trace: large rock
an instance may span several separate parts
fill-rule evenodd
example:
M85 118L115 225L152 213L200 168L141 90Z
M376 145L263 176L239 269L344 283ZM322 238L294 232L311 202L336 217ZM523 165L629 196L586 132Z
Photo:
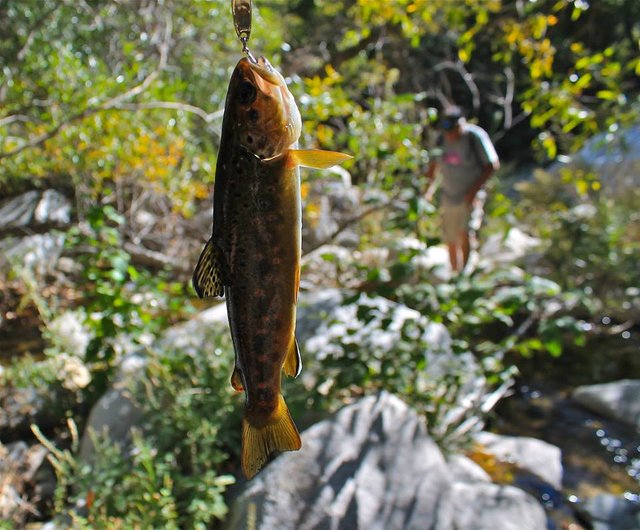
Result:
M500 435L488 432L481 432L474 439L483 446L487 452L493 455L499 460L508 462L537 476L557 490L562 489L562 479L563 473L561 453L559 448L544 441L528 437L520 437Z
M0 241L0 271L6 272L13 269L17 269L23 274L34 274L42 276L53 272L64 246L65 236L61 233L52 232L44 234L34 234L23 238L9 237Z
M407 529L452 529L452 510L451 483L445 461L437 446L427 437L423 421L401 401L392 395L384 393L376 397L368 397L339 411L334 417L317 424L303 433L303 446L301 451L282 454L250 483L235 501L224 528L228 530L243 530L252 524L257 529L301 530L320 529L380 530Z
M47 190L43 192L33 190L4 201L0 206L0 232L12 229L33 228L42 225L63 225L70 223L71 211L71 203L67 197L54 190Z
M499 264L510 264L525 257L534 249L540 245L540 240L527 234L517 227L511 227L506 234L494 234L490 236L482 246L479 252L481 266L488 268L492 268Z
M468 458L461 455L453 455L449 457L449 470L453 479L454 526L455 530L542 530L546 528L546 515L541 505L535 498L514 486L499 485L492 483L489 475L478 465Z
M628 379L608 383L578 387L572 394L573 399L581 405L603 416L621 421L633 427L640 432L640 380L632 380Z
M398 398L386 393L375 396L370 396L344 408L333 417L315 425L302 434L303 446L299 452L281 454L243 489L235 500L223 528L229 530L252 528L259 530L282 529L421 530L545 530L546 518L541 505L532 497L518 488L493 484L482 469L464 456L452 456L448 465L439 450L426 433L422 419Z
M88 417L86 427L81 438L80 451L80 458L91 465L95 460L95 447L92 439L93 435L108 435L111 440L121 445L129 443L133 427L139 426L143 419L143 412L131 398L129 388L137 383L144 370L146 363L146 358L138 354L130 354L122 361L114 383L97 402L93 407Z
M602 494L587 500L581 508L581 511L585 514L592 524L593 530L636 530L640 529L640 504L627 499L610 494Z
M41 276L52 272L57 264L64 244L64 235L56 232L38 234L32 232L68 225L71 218L71 202L67 197L54 190L47 190L43 192L33 190L4 201L0 204L0 234L12 236L0 240L0 270L4 272L16 269L22 274L35 274ZM17 237L25 233L30 235Z
M539 503L530 495L515 487L483 482L470 483L458 482L453 485L454 513L454 530L547 530L547 525L545 512Z

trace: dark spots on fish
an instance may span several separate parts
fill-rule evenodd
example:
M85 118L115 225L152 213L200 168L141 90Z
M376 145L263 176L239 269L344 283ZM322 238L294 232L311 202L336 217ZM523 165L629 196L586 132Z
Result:
M250 135L248 135L246 139L247 141L247 143L252 144L254 140L252 136Z
M257 110L253 108L252 108L248 111L247 116L249 121L254 123L257 122L258 118L259 118L259 114Z
M261 276L267 275L271 272L272 268L272 266L268 259L263 259L259 261L258 266L258 271Z
M253 342L255 351L263 351L265 347L265 338L261 336L255 336Z
M263 388L257 388L256 396L259 408L263 408L269 405L273 399L274 395L273 390L266 386Z
M256 87L255 89L254 85L247 81L244 81L239 84L237 94L238 100L241 105L248 105L254 102L256 98L257 94Z

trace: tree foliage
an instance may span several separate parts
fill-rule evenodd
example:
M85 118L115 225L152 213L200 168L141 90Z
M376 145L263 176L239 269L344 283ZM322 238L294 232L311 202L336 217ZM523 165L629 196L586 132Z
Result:
M114 184L123 189L147 188L169 197L177 210L189 213L194 199L206 197L212 176L228 73L237 51L230 34L224 28L228 7L228 2L221 1L131 2L98 1L81 3L45 2L3 2L0 6L0 49L3 61L0 83L0 160L2 164L1 185L9 190L14 183L32 185L41 179L71 184L87 202L112 192Z
M341 0L255 0L251 51L267 56L287 77L304 119L302 146L350 151L355 159L346 164L354 183L391 197L395 215L370 218L361 242L385 245L410 233L424 239L424 223L435 220L435 210L421 198L438 109L455 102L491 134L504 161L517 163L535 156L549 161L570 153L598 132L616 132L637 121L640 108L640 3L636 0ZM228 0L39 0L0 0L0 194L53 184L67 188L76 200L79 226L67 234L69 251L80 255L82 291L75 302L85 307L93 339L82 360L93 379L85 392L89 401L96 399L115 371L117 339L126 334L138 346L148 343L145 336L184 316L189 308L184 286L135 266L125 244L139 239L136 212L155 200L170 220L193 214L211 192L226 88L241 48L233 30ZM445 323L454 335L455 353L481 352L481 372L490 383L500 384L512 375L503 362L505 353L559 355L567 336L582 344L580 322L572 315L554 313L548 307L575 308L593 316L615 298L629 311L638 303L637 229L628 227L628 212L637 210L637 193L611 208L610 200L600 197L598 177L569 171L559 179L547 176L521 189L523 201L516 210L504 194L494 194L490 206L495 214L520 215L535 235L547 240L542 261L550 270L546 277L484 270L452 284L433 285L410 250L378 268L359 263L349 269L361 292L353 335L370 320L368 295L376 294L413 308L425 318ZM226 386L227 373L212 372L204 357L158 356L148 367L157 395L147 419L151 428L134 438L135 470L112 494L93 500L95 482L107 490L127 476L131 457L105 442L97 476L68 452L54 452L59 464L58 510L63 511L72 481L77 488L75 502L91 499L88 527L104 523L203 527L226 513L222 493L227 484L228 455L238 440L220 440L222 414L233 408L227 393L208 393L207 388ZM412 401L436 424L447 412L438 408L459 385L455 371L445 383L427 379L423 343L414 339L421 323L408 322L394 358L336 336L336 349L318 369L332 385L323 396L305 393L301 401L329 408L337 401L360 392L390 388ZM6 372L8 378L23 372L50 385L53 378L20 365ZM592 209L574 211L576 195ZM202 416L219 407L218 415L203 423ZM384 331L390 322L384 317L375 325ZM161 501L148 513L149 498Z
M624 126L637 112L640 64L638 49L640 9L634 0L609 0L590 4L581 0L519 2L515 0L469 0L458 2L417 0L320 2L256 2L252 48L284 64L285 73L291 74L306 122L306 143L347 147L359 155L352 169L359 181L385 181L397 171L416 171L426 158L420 142L422 129L435 116L427 110L455 100L491 132L501 148L523 154L532 140L552 158L571 149L596 131ZM24 2L7 0L0 4L0 49L3 61L0 83L0 139L1 183L6 190L19 179L69 179L93 198L113 181L149 187L172 198L174 208L189 212L194 199L205 197L211 180L227 77L239 53L226 0L159 2L154 1ZM608 32L598 32L601 20L607 20Z

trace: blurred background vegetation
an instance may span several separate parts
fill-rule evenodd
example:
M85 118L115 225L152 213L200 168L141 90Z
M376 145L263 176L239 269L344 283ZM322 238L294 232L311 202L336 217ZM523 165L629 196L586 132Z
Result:
M10 197L29 190L55 188L73 199L75 227L65 233L65 252L81 265L62 282L37 274L17 263L2 272L2 326L6 328L21 314L33 314L44 336L44 349L33 357L6 352L1 377L5 389L35 384L52 406L39 437L54 451L58 483L53 511L62 513L79 499L92 499L84 516L74 513L78 527L97 528L204 528L226 511L222 496L236 460L237 404L226 384L231 344L216 336L217 361L159 350L151 339L201 309L188 282L205 233L190 233L190 220L209 208L227 79L240 55L227 0L85 0L81 2L0 0L0 197ZM558 167L594 137L605 141L637 126L640 107L640 3L635 0L335 0L255 1L251 50L267 57L287 78L305 121L301 145L349 152L355 157L344 166L363 197L371 197L371 215L359 219L360 250L392 246L407 236L431 245L438 243L437 212L421 198L437 112L447 102L455 102L490 133L503 162L502 174L490 183L486 233L505 234L515 225L541 240L536 267L517 277L499 268L479 270L458 281L436 285L415 264L415 248L396 248L386 263L338 266L330 285L354 288L355 328L370 324L367 297L385 296L450 329L456 352L474 351L493 390L512 378L515 365L537 377L532 365L552 367L544 376L566 382L566 370L575 370L577 383L616 376L604 356L575 357L589 343L637 330L639 298L640 193L636 185L617 190L594 168ZM351 397L384 388L397 393L424 413L441 440L451 444L463 430L437 423L446 416L447 391L461 383L453 372L440 381L420 381L426 345L420 343L422 320L404 327L398 354L390 358L364 345L347 344L338 337L330 356L309 362L306 369L331 375L333 383L320 391L302 384L292 390L299 411L331 411ZM149 427L133 437L135 473L123 482L129 463L116 447L101 439L101 461L90 471L76 457L67 421L83 423L90 408L113 380L124 337L149 352L148 379L161 392L146 400ZM87 375L82 384L72 385L59 364L65 345L50 324L66 310L78 311L92 338L77 360ZM323 175L304 171L305 216L312 221L319 210L318 199L307 193ZM140 249L164 253L166 263L145 259ZM145 221L147 211L157 216L151 231ZM333 264L340 259L327 250L322 258ZM157 512L143 509L153 497ZM343 371L356 363L369 369Z

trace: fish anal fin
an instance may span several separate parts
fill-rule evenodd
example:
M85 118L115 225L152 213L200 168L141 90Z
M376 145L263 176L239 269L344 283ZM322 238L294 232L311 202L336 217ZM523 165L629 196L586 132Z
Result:
M221 253L211 238L207 243L200 256L193 275L192 282L195 290L200 298L209 297L221 297L224 295L223 268L223 258Z
M302 166L318 169L326 169L350 159L354 157L347 154L333 151L319 150L309 150L291 149L288 154L287 166L291 167Z
M242 436L242 450L241 463L243 472L247 479L251 479L266 463L270 455L276 452L299 450L301 446L301 439L297 429L292 419L287 406L282 395L280 393L278 405L272 415L266 423L258 426L252 424L245 414L243 421Z
M231 377L231 384L234 389L238 392L244 392L244 387L242 378L242 374L238 366L235 366Z
M290 377L297 377L301 371L302 367L302 363L299 348L297 342L294 337L291 346L285 358L283 369L286 375Z

